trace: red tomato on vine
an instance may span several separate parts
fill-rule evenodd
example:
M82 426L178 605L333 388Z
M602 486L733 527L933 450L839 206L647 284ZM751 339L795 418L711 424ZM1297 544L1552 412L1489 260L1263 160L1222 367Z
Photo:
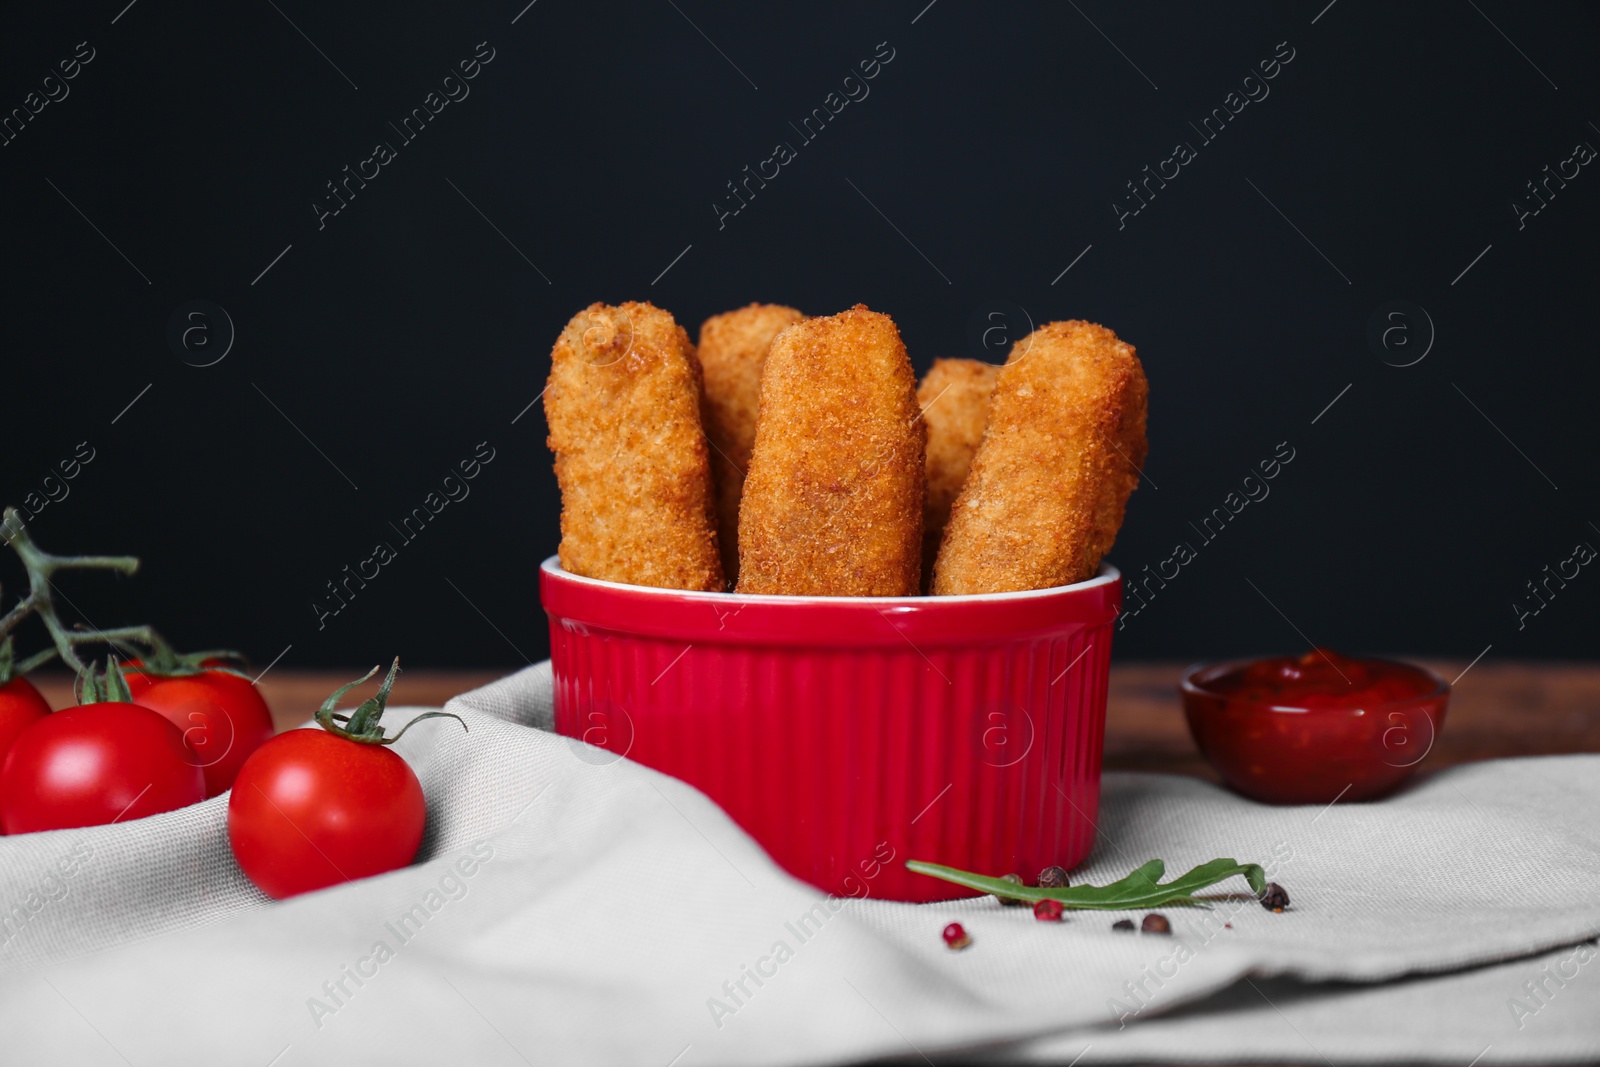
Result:
M99 825L140 818L192 804L204 799L204 779L176 726L155 711L129 702L117 668L108 665L103 689L96 683L92 669L84 679L84 704L43 716L17 736L0 767L0 831L8 834Z
M337 700L378 673L376 667L361 679L339 688L322 704L315 718L319 726L286 731L261 745L241 768L229 799L228 830L232 851L243 872L266 894L279 899L404 867L412 862L421 843L426 819L425 799L418 778L402 757L387 748L420 719L457 716L444 712L429 712L415 718L393 737L385 737L380 720L400 666L396 658L376 695L347 714L335 711Z
M25 729L52 712L50 705L32 684L19 675L0 685L0 764L14 741Z
M253 683L210 659L200 668L189 668L187 673L163 673L136 660L124 666L125 677L134 702L158 712L177 726L204 775L207 798L229 790L245 760L275 733L270 709Z
M0 766L16 737L39 719L51 712L51 707L34 686L23 677L14 660L12 639L8 634L0 642Z

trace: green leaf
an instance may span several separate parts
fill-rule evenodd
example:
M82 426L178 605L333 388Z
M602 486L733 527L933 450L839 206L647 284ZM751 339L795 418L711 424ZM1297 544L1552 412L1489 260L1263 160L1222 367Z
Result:
M1114 896L1137 890L1145 890L1159 883L1165 872L1165 862L1159 859L1154 859L1144 864L1122 879L1103 887L1098 887L1103 891Z
M1266 886L1265 872L1259 864L1242 864L1231 858L1219 858L1198 866L1170 882L1160 883L1166 865L1159 859L1150 861L1120 880L1104 886L1076 885L1063 888L1020 887L1010 882L946 866L913 860L907 861L907 869L982 892L1031 901L1048 899L1059 901L1068 909L1113 910L1134 910L1166 905L1203 905L1192 894L1236 875L1244 876L1258 898Z

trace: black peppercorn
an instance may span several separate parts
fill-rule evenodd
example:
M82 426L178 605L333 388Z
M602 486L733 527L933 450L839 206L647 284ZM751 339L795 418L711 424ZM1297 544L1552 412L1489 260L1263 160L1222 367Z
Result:
M1027 905L1031 902L1022 899L996 894L996 898L1001 905L1010 907ZM1001 880L1014 884L1020 887L1026 885L1020 875L1012 874L1001 875Z
M1290 903L1288 894L1278 883L1268 883L1259 899L1264 908L1275 913L1281 913Z
M1144 917L1141 926L1141 932L1148 933L1171 934L1171 925L1167 918L1159 913L1150 913Z
M1039 873L1037 885L1042 888L1064 888L1070 886L1068 872L1060 866L1054 865L1045 868Z
M1135 928L1131 920L1124 919L1116 922L1112 925L1113 931L1126 932L1132 932Z

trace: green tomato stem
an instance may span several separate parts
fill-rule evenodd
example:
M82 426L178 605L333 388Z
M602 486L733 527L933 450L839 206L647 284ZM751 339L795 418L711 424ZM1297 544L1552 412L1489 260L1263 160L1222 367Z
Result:
M28 575L30 592L0 619L0 639L7 638L14 627L30 615L36 615L45 627L54 647L51 651L30 657L17 666L23 672L39 665L56 655L82 679L91 669L78 654L79 645L131 642L173 655L171 647L151 626L130 626L106 630L92 629L70 629L61 622L55 606L52 580L59 572L82 570L110 570L129 575L136 574L140 566L138 558L127 556L61 556L46 552L35 544L27 528L14 508L5 508L0 526L0 538L16 552Z
M413 718L393 737L386 737L381 719L399 670L399 658L396 657L376 694L347 714L338 712L336 706L339 700L351 690L369 681L377 674L379 667L375 666L363 677L338 688L324 701L314 717L322 728L338 737L360 744L390 745L398 741L409 728L424 719L439 717L454 718L469 730L465 721L453 713L440 711L424 713Z

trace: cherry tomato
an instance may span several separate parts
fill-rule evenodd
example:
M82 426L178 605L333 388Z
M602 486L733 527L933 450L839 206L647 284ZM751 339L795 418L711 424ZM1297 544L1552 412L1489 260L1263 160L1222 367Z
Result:
M2 763L15 738L35 722L51 712L50 705L30 682L23 677L18 676L0 687L0 763Z
M204 798L204 779L176 726L155 711L130 703L109 702L77 706L43 716L15 739L0 771L0 830L7 834L98 825L139 818L196 803Z
M134 702L159 712L178 727L204 774L207 798L218 795L231 787L244 761L275 732L270 711L254 684L228 671L206 669L197 674L164 676L128 670L124 675ZM128 665L138 667L138 660Z
M317 728L292 729L267 741L247 760L237 776L229 801L228 832L234 856L249 879L275 900L404 867L414 859L422 839L426 814L424 795L416 775L402 757L382 745L347 740Z

